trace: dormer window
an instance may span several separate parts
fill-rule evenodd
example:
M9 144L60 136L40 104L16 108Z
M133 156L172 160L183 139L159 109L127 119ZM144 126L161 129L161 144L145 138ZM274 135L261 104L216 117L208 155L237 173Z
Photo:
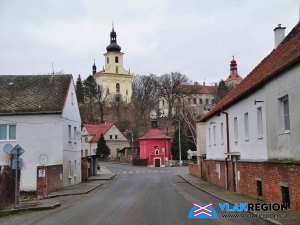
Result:
M115 59L115 63L118 63L118 56L116 56Z

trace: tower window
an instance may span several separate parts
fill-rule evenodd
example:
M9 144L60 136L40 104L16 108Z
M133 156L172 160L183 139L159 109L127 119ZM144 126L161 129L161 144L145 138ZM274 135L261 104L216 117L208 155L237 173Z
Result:
M202 99L199 99L199 103L202 104L203 104Z
M116 56L115 59L115 63L118 63L118 56Z
M116 85L116 93L119 93L120 91L120 84L118 82Z
M118 73L118 66L116 66L116 73Z
M107 57L107 64L109 64L109 57Z

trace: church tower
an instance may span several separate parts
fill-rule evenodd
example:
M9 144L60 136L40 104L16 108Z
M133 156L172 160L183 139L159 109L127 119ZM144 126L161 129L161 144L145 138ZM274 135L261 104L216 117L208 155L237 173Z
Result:
M94 60L94 64L92 68L93 70L93 76L96 72L96 71L95 58Z
M97 84L101 84L106 90L109 95L109 101L113 102L114 101L122 101L130 104L132 92L132 75L130 75L130 70L128 71L123 68L123 57L124 53L121 52L121 47L117 43L117 35L114 30L114 26L112 26L112 30L110 33L110 44L106 48L107 52L104 55L104 65L103 70L93 75L96 80Z
M237 65L236 61L233 55L233 59L231 60L230 67L230 73L229 77L225 80L226 85L229 86L235 87L244 79L240 76L239 75L237 71Z

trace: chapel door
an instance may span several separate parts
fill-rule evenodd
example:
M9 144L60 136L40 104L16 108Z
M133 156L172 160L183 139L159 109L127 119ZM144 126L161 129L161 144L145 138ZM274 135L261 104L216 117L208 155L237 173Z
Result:
M155 167L160 167L160 159L155 159Z

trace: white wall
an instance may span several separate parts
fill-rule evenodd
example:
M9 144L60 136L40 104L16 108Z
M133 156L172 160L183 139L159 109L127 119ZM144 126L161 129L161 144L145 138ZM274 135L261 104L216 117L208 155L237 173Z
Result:
M73 81L71 81L70 89L69 89L62 116L63 116L62 129L63 136L61 138L62 146L63 150L62 154L64 167L63 170L63 186L67 186L82 182L81 181L81 140L74 140L74 127L76 127L77 131L81 131L81 121L76 95ZM68 126L71 125L71 140L69 143L69 133ZM68 166L70 160L71 162L71 166L70 177L69 174L69 168ZM76 167L78 171L74 171ZM72 98L72 92L73 94L73 101ZM76 160L76 166L74 165Z
M267 99L266 103L266 107L268 114L267 120L268 142L268 159L291 160L300 160L300 93L300 67L299 63L296 65L270 81L266 87ZM282 105L282 97L288 97L289 101L290 125L290 132L284 132L283 112Z
M0 124L16 124L16 141L0 141L0 164L6 164L4 152L2 150L4 145L8 143L14 145L19 144L25 151L21 157L23 160L24 165L21 174L21 180L20 189L27 191L36 190L36 176L37 166L40 166L39 161L39 156L42 154L46 154L49 158L49 162L47 165L63 164L62 155L62 123L63 125L61 115L24 115L22 116L4 116L0 117Z
M267 146L266 123L265 93L265 88L262 87L254 93L248 96L242 100L230 107L223 111L228 112L229 118L229 130L230 152L240 152L240 159L245 160L251 159L252 160L267 160ZM227 156L223 153L227 153L226 128L226 114L220 114L220 116L214 116L206 121L206 141L207 159L223 159ZM257 108L262 107L263 134L262 138L258 137ZM249 140L245 140L245 131L244 114L248 112L249 124ZM234 130L234 118L237 117L238 125L238 138L237 142L235 141ZM221 140L221 123L223 123L223 127L224 131L223 136L224 141L222 145ZM214 145L214 138L213 129L214 125L216 130L216 142ZM211 140L209 144L209 141L209 127L211 134ZM254 104L255 99L263 102Z

